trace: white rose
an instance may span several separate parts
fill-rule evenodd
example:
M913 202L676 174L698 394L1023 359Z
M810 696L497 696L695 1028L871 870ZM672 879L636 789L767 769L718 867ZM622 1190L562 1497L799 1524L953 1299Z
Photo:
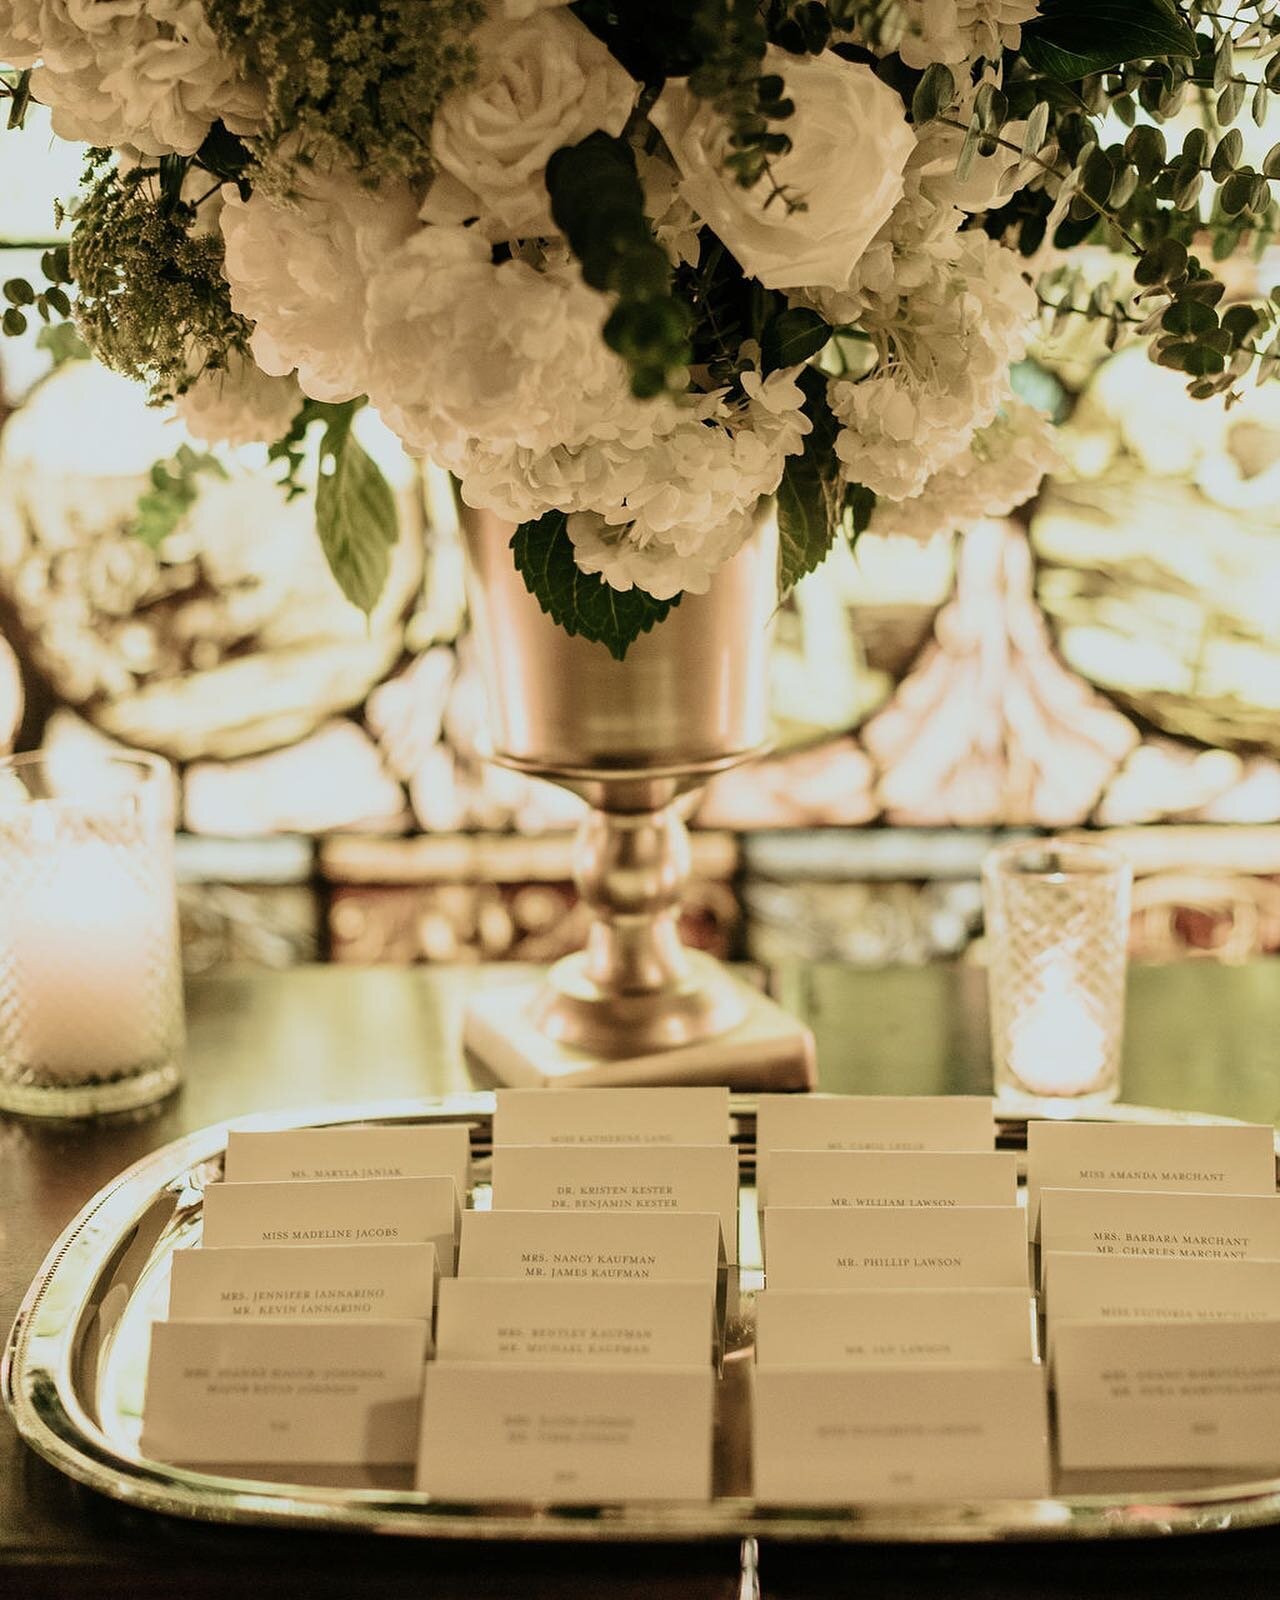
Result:
M846 289L858 260L903 193L903 170L915 144L899 97L866 67L826 51L818 57L794 57L772 46L766 53L765 72L781 74L796 111L781 125L792 140L792 150L773 163L773 180L807 207L789 213L764 180L744 190L724 164L729 151L727 125L710 104L694 96L682 81L669 82L650 113L682 173L682 194L752 276L768 288Z
M266 373L284 377L296 368L303 392L322 401L341 402L367 391L369 373L364 317L368 279L375 268L415 229L414 199L407 185L389 185L376 192L363 187L354 176L326 176L313 171L295 202L277 201L256 190L246 203L230 185L224 187L225 203L220 220L225 246L224 274L230 284L232 308L256 323L250 346L258 366Z
M600 130L617 136L628 120L638 87L604 45L567 10L541 10L521 21L490 20L473 35L478 57L477 80L445 97L432 125L431 148L438 170L419 215L427 222L454 224L478 217L486 237L502 241L551 235L556 232L545 183L546 163L554 152Z
M202 441L227 444L272 443L287 433L303 399L295 378L265 374L251 361L234 351L229 354L226 369L205 370L176 402L176 409L190 435Z

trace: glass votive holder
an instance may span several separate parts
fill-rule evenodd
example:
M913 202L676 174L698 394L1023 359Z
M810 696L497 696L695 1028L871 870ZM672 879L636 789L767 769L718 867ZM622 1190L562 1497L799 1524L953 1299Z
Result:
M0 758L0 1109L34 1115L80 1117L136 1108L168 1095L180 1081L184 1025L174 866L174 790L172 770L163 759L145 754L95 755L69 764L34 754Z
M997 1100L1008 1108L1043 1115L1072 1116L1113 1102L1119 1095L1124 1016L1131 873L1129 862L1111 850L1090 844L1050 840L1015 842L992 851L982 865L994 1082Z

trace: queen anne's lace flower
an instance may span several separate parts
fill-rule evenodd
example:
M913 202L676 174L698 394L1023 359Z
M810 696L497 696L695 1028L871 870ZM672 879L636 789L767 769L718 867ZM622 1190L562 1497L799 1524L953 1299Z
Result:
M225 369L206 369L176 402L177 410L190 435L207 442L234 445L274 442L286 435L303 399L295 378L268 375L238 352L231 352Z
M32 78L33 95L51 108L53 131L62 137L101 146L129 146L148 155L196 152L218 118L234 132L250 134L260 127L264 101L260 87L242 77L237 67L219 48L199 0L15 0L0 0L0 56L17 64L41 61Z
M438 170L420 213L426 222L459 223L475 218L488 238L504 241L555 234L545 179L546 164L555 150L575 144L598 129L619 136L628 119L639 87L599 40L568 9L538 10L521 22L494 17L472 36L478 59L475 82L444 97L431 129L431 148Z
M919 494L899 501L879 499L868 529L877 534L906 536L924 541L939 533L955 531L986 516L1004 516L1030 500L1045 474L1060 462L1052 427L1038 410L1017 398L1006 400L997 419L976 433L971 442L928 479Z
M284 376L296 369L304 393L322 401L343 401L367 391L369 362L364 329L364 309L370 274L416 227L414 198L406 184L370 191L351 177L327 177L314 172L295 202L272 199L257 190L246 203L229 185L220 221L226 249L225 268L234 309L256 323L250 346L259 367L268 374Z

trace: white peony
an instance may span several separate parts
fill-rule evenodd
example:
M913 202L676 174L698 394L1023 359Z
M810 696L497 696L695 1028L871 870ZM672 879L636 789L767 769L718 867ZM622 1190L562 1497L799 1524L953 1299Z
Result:
M407 185L390 185L377 192L365 188L352 176L327 176L315 171L302 181L297 201L276 200L256 190L246 203L230 185L224 188L226 202L220 220L226 249L224 271L230 285L233 308L256 323L250 346L258 366L269 375L286 376L296 368L303 393L322 401L342 401L367 391L369 360L363 326L369 275L416 227L414 197Z
M469 439L536 452L584 440L616 406L630 400L622 361L606 348L600 332L610 309L609 299L584 285L577 266L566 260L541 273L518 258L492 265L489 244L473 229L428 225L383 261L370 284L368 319L370 358L368 392L388 423L410 449L440 457Z
M1021 27L1038 13L1038 0L901 0L906 32L897 47L904 64L920 70L935 62L964 66L980 58L998 61L1005 49L1017 50L1021 43Z
M130 146L144 154L195 153L218 118L236 133L252 133L260 129L265 103L260 85L243 78L234 63L221 51L199 0L44 0L36 7L0 2L0 48L11 42L29 60L35 39L40 63L32 78L33 95L51 108L52 128L61 137L102 146Z
M729 133L722 116L679 81L669 81L649 115L661 132L682 175L682 194L739 261L744 271L767 287L846 289L860 257L903 193L902 173L915 144L899 97L866 66L827 52L815 57L796 57L770 46L764 70L781 75L796 112L784 125L794 147L773 163L773 179L807 208L789 212L764 180L745 190L725 168Z
M44 0L0 0L0 60L17 70L33 66L40 57Z
M878 500L868 530L879 535L897 535L926 540L939 533L951 533L987 516L1005 516L1031 499L1045 474L1061 462L1052 427L1038 410L1018 398L1007 399L995 421L975 434L972 442L929 478L918 495L899 501Z
M233 445L275 442L287 433L302 402L302 395L295 378L269 375L236 351L229 353L226 369L206 369L176 402L176 409L190 435L205 442Z
M448 94L434 117L430 145L438 171L420 213L424 222L461 223L477 217L484 234L495 241L548 236L556 232L545 182L546 163L557 149L575 144L599 129L617 137L628 120L639 87L598 39L567 9L539 10L517 22L493 17L472 35L478 59L475 82Z

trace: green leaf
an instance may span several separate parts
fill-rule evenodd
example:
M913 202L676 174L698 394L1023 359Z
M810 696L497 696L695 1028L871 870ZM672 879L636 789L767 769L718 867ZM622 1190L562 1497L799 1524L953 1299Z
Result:
M627 591L615 590L596 574L585 573L577 566L564 512L552 511L533 521L520 524L510 543L517 570L543 611L569 634L603 644L617 661L623 660L632 642L664 619L681 600L681 594L662 601L635 587Z
M372 611L384 586L390 562L390 550L397 538L397 518L394 497L381 471L350 433L354 410L341 409L343 413L328 423L320 446L320 473L316 494L316 524L321 544L331 570L345 597L367 614Z
M802 363L820 351L831 336L831 326L815 311L802 307L790 307L766 324L761 339L761 369L766 375L780 368Z
M1280 177L1280 142L1269 149L1262 163L1262 172L1265 177L1270 178Z
M840 428L827 400L827 378L818 369L808 367L797 380L805 395L803 409L813 425L801 454L788 457L777 493L779 537L779 591L784 597L800 578L816 568L827 555L839 526L842 501L834 444Z
M1061 83L1074 83L1087 76L1130 62L1176 56L1197 56L1197 40L1191 28L1172 6L1157 0L1045 0L1038 15L1022 27L1021 53L1031 68Z
M913 95L911 105L912 120L918 126L930 121L954 103L956 91L955 78L950 68L942 63L934 62L926 68Z

